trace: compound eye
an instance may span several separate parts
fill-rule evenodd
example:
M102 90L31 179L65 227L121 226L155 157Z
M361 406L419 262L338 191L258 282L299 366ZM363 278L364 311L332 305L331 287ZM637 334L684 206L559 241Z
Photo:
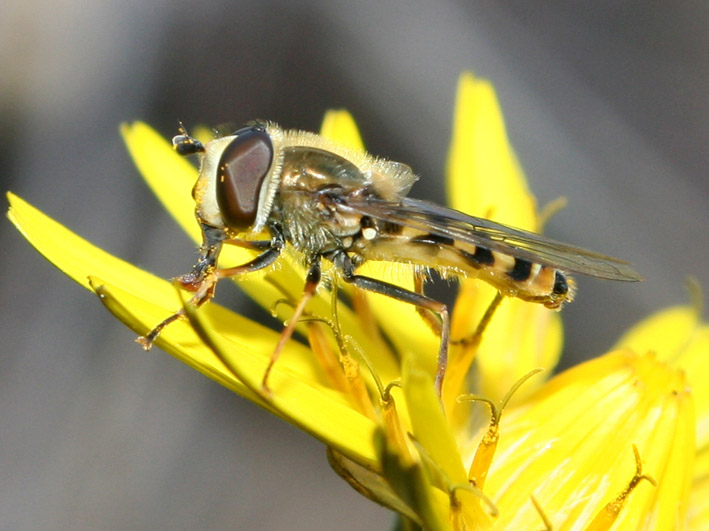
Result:
M222 153L217 170L216 192L218 205L223 219L227 226L235 231L242 232L252 227L256 219L260 192L262 184L270 169L273 158L273 146L267 132L262 127L249 127L236 132L236 136Z

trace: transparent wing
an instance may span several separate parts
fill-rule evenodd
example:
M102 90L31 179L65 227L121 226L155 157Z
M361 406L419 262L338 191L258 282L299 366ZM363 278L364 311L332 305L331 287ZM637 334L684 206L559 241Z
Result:
M407 227L427 233L461 242L478 246L571 273L576 273L604 279L627 281L638 281L643 279L627 262L556 241L534 233L506 226L486 219L474 217L430 202L407 198L398 203L369 198L348 198L341 207L385 222Z

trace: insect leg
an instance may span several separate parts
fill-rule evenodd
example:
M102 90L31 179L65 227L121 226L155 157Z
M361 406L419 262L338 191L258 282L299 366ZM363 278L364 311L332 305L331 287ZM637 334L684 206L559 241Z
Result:
M181 286L189 291L197 291L208 274L214 269L223 244L227 238L226 233L223 229L204 224L200 224L202 232L203 243L200 248L200 257L190 273L177 277L177 279Z
M272 354L264 374L262 381L262 389L265 393L269 393L268 384L268 379L272 369L285 345L292 336L296 326L305 309L306 306L314 294L321 278L321 272L320 257L318 256L311 263L306 279L303 295L294 310L293 314L282 332L278 342Z
M340 253L333 257L333 262L342 272L345 281L361 289L385 295L397 300L408 303L439 316L440 320L440 335L441 339L435 379L435 387L438 394L440 396L447 365L447 357L450 334L450 326L449 313L446 304L419 293L405 289L399 286L369 277L354 274L354 266L349 257L344 253Z
M201 255L197 263L189 274L177 278L178 282L187 290L195 292L188 303L192 305L199 306L213 298L217 282L221 279L259 270L271 265L278 257L283 249L284 243L282 236L277 235L272 238L270 247L252 260L242 265L226 269L216 269L216 261L225 238L213 237L213 233L205 231L203 226L204 243L201 249ZM166 326L185 315L184 309L180 309L155 326L149 333L136 339L145 350L149 350L161 332Z
M481 340L483 334L500 304L504 298L504 294L500 291L497 291L496 295L486 310L483 316L479 322L475 330L471 335L463 337L462 339L451 341L454 343L464 345L462 346L477 345Z
M441 322L430 312L420 306L416 306L416 310L419 315L429 327L436 335L441 335ZM417 270L414 274L414 291L420 295L425 296L424 290L425 274Z
M242 274L257 271L273 264L282 251L284 243L282 239L280 237L272 239L270 247L251 261L241 265L225 269L219 269L215 270L215 282L223 278L228 278Z
M222 243L226 244L257 251L263 251L267 249L272 246L272 242L269 240L258 240L254 241L237 239L227 239Z

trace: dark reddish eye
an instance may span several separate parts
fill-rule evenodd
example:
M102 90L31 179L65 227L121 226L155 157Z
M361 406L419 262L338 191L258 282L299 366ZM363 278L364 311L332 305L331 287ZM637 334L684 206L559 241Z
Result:
M270 168L273 157L273 146L267 132L260 127L249 127L236 132L236 136L222 153L218 166L216 187L217 200L222 216L227 226L236 231L244 231L253 226L256 218L261 186Z

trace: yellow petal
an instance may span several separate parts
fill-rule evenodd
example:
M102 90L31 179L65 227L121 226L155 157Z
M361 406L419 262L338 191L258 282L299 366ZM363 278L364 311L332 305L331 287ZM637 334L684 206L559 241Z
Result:
M540 516L530 500L533 495L556 528L588 523L624 490L634 472L633 445L637 446L644 465L644 473L654 478L658 487L642 481L632 493L617 519L619 529L651 528L666 529L676 527L685 517L693 468L695 436L695 423L692 399L682 372L672 369L650 356L638 356L623 350L585 363L555 377L523 406L508 410L501 422L498 452L488 475L486 491L500 507L500 518L496 525L502 529L525 529L540 525Z
M509 225L529 230L537 230L536 208L534 199L528 191L525 178L512 148L509 143L504 122L497 97L491 84L485 80L477 79L470 73L463 73L459 80L453 122L453 133L448 157L447 176L449 202L452 207L469 214L496 220Z
M449 503L446 496L442 492L432 486L430 477L420 460L414 459L397 451L396 447L389 444L391 441L382 436L378 438L379 458L384 474L391 489L406 507L410 508L416 514L415 518L411 518L405 511L400 513L425 529L440 531L451 529L449 521Z
M544 368L548 375L556 365L562 352L563 340L563 329L560 315L539 305L513 298L504 298L484 331L480 344L473 353L477 356L478 384L475 392L496 402L524 375L535 368ZM461 285L454 313L453 339L471 337L497 291L481 282L466 282ZM457 359L453 357L450 370L452 379L459 378L458 395L467 391L462 386L464 382L462 375L467 374L472 360ZM545 382L543 376L529 380L513 397L514 404L530 394Z
M709 388L706 384L706 376L709 372L709 325L701 322L697 309L689 306L670 307L653 315L637 324L622 337L617 344L617 348L628 348L638 353L653 352L661 359L683 369L686 373L692 389L697 415L697 439L699 448L709 446Z
M364 415L355 410L348 396L323 386L319 382L306 380L297 372L289 370L287 360L280 360L274 366L269 379L270 396L267 400L268 405L281 417L312 435L351 459L366 466L376 466L376 453L373 443L376 424ZM227 362L239 379L251 389L260 389L269 356L245 356L235 348L228 335L229 330L221 327L205 313L187 305L186 310L195 329L219 359Z
M360 134L356 124L351 114L345 110L328 110L324 117L320 132L322 136L339 143L344 144L353 149L364 150L364 145Z
M439 337L435 335L419 314L414 305L394 299L388 296L374 293L367 293L367 299L379 324L396 350L397 354L400 358L412 357L416 359L416 364L424 368L430 374L435 374L436 366L441 343ZM414 292L413 272L411 268L402 267L398 264L368 262L358 269L359 274L380 280L400 287Z
M392 487L391 480L377 472L361 465L328 448L328 461L335 472L339 475L358 492L371 500L392 510L421 525L419 517L404 501ZM387 457L379 460L386 466Z
M629 348L639 353L654 352L662 359L670 360L680 355L687 345L699 324L699 316L694 308L687 306L678 306L668 308L649 317L634 326L621 337L615 348Z
M409 362L405 362L402 383L412 426L413 436L446 474L452 483L460 484L467 483L467 475L456 443L445 416L439 399L435 392L434 383L428 372L422 371Z
M696 411L697 439L697 465L695 469L688 516L689 529L703 529L709 526L709 459L709 389L705 382L709 369L709 326L701 321L698 309L690 306L678 306L663 310L643 320L626 333L618 342L618 346L628 348L640 353L645 352L654 352L661 358L684 370L692 389Z
M188 159L177 154L170 143L145 123L135 122L121 125L121 133L131 156L139 171L165 208L194 241L201 242L201 233L194 215L195 204L190 192L197 179L198 171Z
M180 303L171 285L138 268L111 255L85 241L14 194L8 193L9 206L8 217L28 241L55 266L87 289L91 289L88 279L89 275L101 274L105 278L117 279L117 284L125 291L138 295L147 292L154 292L159 299L172 301L173 307L179 307Z
M165 329L156 341L156 345L179 360L224 386L256 402L261 401L260 397L246 388L202 342L186 320L178 320ZM91 286L107 309L117 318L137 334L143 334L152 326L174 310L163 305L157 304L150 300L127 292L96 276L89 276ZM274 332L267 329L262 329L257 325L234 314L232 322L241 326L234 329L242 332L240 346L244 355L255 356L264 341L273 340ZM219 313L226 310L215 306L209 310ZM156 295L147 290L145 297ZM254 344L249 343L247 338L256 339Z
M453 530L466 525L482 525L489 521L488 516L483 510L482 499L468 490L468 478L451 428L444 414L441 402L434 390L433 380L428 372L416 367L410 360L406 360L403 369L402 385L411 422L413 438L425 454L422 458L422 462L435 464L436 469L427 469L429 479L420 478L418 482L425 481L423 485L419 484L409 490L417 490L419 499L426 501L426 513L431 515L436 514L450 514ZM460 504L459 508L453 507L450 496L454 489L456 498ZM433 490L428 480L438 488ZM441 475L440 481L435 480L437 475ZM416 504L409 504L416 509Z
M690 502L690 507L688 513L688 529L709 529L709 447L706 446L699 448L695 465L694 480L692 487Z
M500 107L492 85L488 81L474 78L471 73L463 73L459 79L454 116L453 131L447 166L448 195L451 206L469 214L496 220L509 225L534 231L538 228L535 200L528 190L526 180L508 139ZM541 306L510 299L502 302L483 336L483 341L476 353L484 395L498 401L521 376L538 367L550 369L555 366L561 353L563 331L559 315ZM469 337L474 331L495 295L495 290L477 280L463 280L452 321L452 333L454 340ZM453 372L461 376L468 373L472 359L452 359ZM535 387L538 378L523 388L516 400ZM461 393L466 391L460 381L454 388Z

